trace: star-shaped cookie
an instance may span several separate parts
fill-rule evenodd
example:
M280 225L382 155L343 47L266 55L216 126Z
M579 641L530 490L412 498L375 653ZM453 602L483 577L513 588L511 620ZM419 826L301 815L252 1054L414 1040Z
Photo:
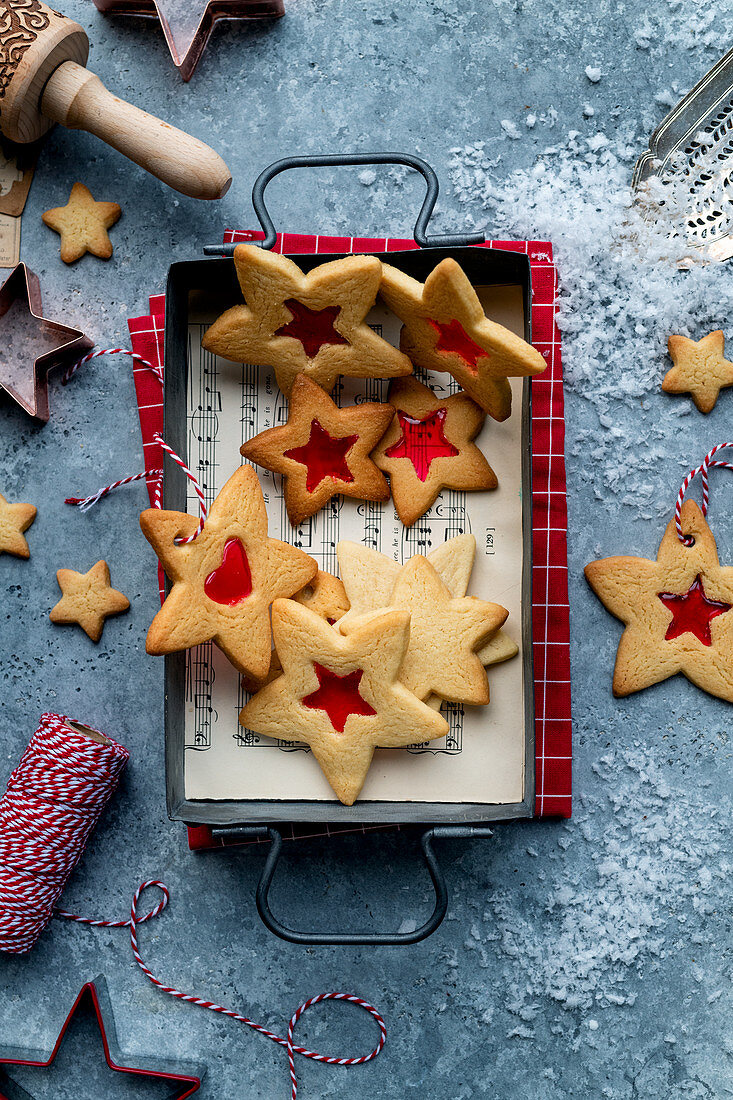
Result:
M271 654L269 607L275 598L295 594L317 574L317 563L302 551L283 542L268 537L267 516L262 491L254 468L245 465L237 469L220 491L212 505L202 531L194 541L178 545L175 538L192 534L198 524L194 515L151 508L140 514L140 525L173 584L162 607L151 624L145 643L148 654L171 653L213 640L241 673L255 681L263 679L269 667Z
M36 507L27 503L9 503L4 496L0 493L0 553L4 552L25 559L29 558L30 552L27 541L23 534L31 525L36 517L37 511Z
M372 501L383 501L389 499L389 487L383 475L369 456L389 425L394 411L390 404L367 403L339 408L322 388L303 374L296 376L291 395L287 422L259 433L240 447L241 454L261 466L284 476L284 499L291 523L297 525L320 509L336 494Z
M683 534L694 539L694 545L687 547L678 538L674 519L667 527L655 561L633 557L613 557L589 563L585 569L586 579L607 609L627 625L618 647L613 679L613 693L622 697L681 673L703 690L733 703L733 566L720 567L715 540L696 502L687 500L682 506L681 519Z
M109 566L106 561L100 560L86 573L79 573L70 569L57 570L57 580L63 596L50 612L50 620L57 624L78 624L94 643L100 640L106 618L129 610L129 600L120 592L111 587Z
M399 562L364 545L342 540L337 545L339 568L350 609L340 616L339 631L357 617L387 607L402 567ZM476 540L472 534L463 534L447 540L429 553L427 559L437 572L453 598L458 599L466 595L475 558ZM476 652L485 667L510 659L518 653L518 646L502 629L498 629Z
M406 612L389 611L375 617L368 623L354 628L349 637L344 637L316 614L292 600L276 600L271 611L275 645L283 667L283 675L254 695L240 713L240 724L260 734L288 740L297 739L308 743L328 782L342 803L352 805L362 788L376 747L397 747L433 740L448 733L445 719L418 700L397 678L409 643L410 617Z
M724 358L724 335L722 330L715 330L697 342L680 335L671 335L668 340L668 349L674 365L666 374L661 388L668 393L690 393L697 408L704 413L709 413L716 404L721 388L733 385L733 363Z
M476 292L459 264L453 258L446 258L437 265L423 284L390 265L383 265L380 296L403 323L399 345L415 365L427 370L448 371L477 404L496 420L505 420L511 413L511 390L508 377L537 375L547 366L541 354L523 339L486 317Z
M377 257L356 255L325 263L304 274L292 260L255 246L239 244L234 252L234 264L246 304L236 306L223 313L206 332L201 344L207 350L226 359L274 367L279 389L289 396L296 376L302 372L330 392L338 376L388 378L412 373L410 360L377 334L364 321L379 291L382 267Z
M409 643L399 676L402 683L423 701L434 694L443 699L474 705L483 705L489 702L489 685L485 670L476 650L504 624L508 611L499 605L473 597L453 598L435 569L425 557L414 555L400 570L390 598L389 609L410 612L410 630ZM349 633L366 620L362 618L340 619L338 626L340 632ZM375 611L366 616L368 620L382 613Z
M88 252L101 259L110 259L113 253L113 248L107 232L121 217L121 207L115 202L95 201L89 189L83 183L77 182L73 185L67 206L50 209L43 213L42 218L45 224L61 236L60 255L63 262L70 264L79 259Z
M484 423L486 415L467 394L461 393L442 399L415 378L395 379L390 385L388 401L396 410L391 424L373 452L372 458L378 467L388 475L395 508L403 524L409 527L430 508L443 488L462 490L492 490L498 486L496 475L480 450L473 442Z

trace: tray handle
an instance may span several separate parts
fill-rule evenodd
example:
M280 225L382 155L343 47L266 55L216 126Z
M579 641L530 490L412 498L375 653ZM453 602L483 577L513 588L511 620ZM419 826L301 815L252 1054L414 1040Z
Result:
M439 186L436 173L428 163L420 158L409 153L382 153L308 155L284 158L273 163L262 172L253 185L252 201L255 212L266 238L261 242L252 242L266 249L272 249L276 242L276 230L265 203L264 195L267 185L274 177L287 170L299 168L374 165L389 164L407 166L419 172L426 180L426 194L414 226L414 239L421 248L438 247L453 247L481 243L486 239L483 233L446 234L427 236L427 227L439 193ZM234 250L235 245L204 245L204 254L230 255Z
M318 946L350 946L361 945L398 946L415 944L431 935L440 925L446 915L448 904L448 892L444 874L433 848L435 839L457 839L488 838L494 834L487 826L444 825L426 829L421 838L422 853L435 891L435 906L431 915L420 927L408 932L317 932L292 929L282 923L273 913L269 903L269 892L282 848L282 837L278 830L270 826L246 826L213 829L214 834L221 837L229 836L244 840L269 838L271 844L256 891L256 902L259 915L268 929L283 940L301 945Z

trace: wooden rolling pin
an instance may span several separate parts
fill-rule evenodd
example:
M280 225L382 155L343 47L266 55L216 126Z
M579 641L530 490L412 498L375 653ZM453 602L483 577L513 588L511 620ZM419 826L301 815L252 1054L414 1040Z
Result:
M227 192L232 177L223 159L204 143L112 95L95 75L85 68L89 47L88 37L80 25L52 10L40 0L0 0L0 131L13 142L26 143L39 139L55 122L94 134L180 193L202 199L217 199Z

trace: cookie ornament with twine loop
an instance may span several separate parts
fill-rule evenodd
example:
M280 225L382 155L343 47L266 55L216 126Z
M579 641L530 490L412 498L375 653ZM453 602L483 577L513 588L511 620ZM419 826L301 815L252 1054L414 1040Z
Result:
M361 997L343 992L322 993L307 999L292 1013L285 1039L236 1011L165 984L145 963L138 943L138 926L160 915L167 907L170 895L167 886L157 879L142 882L133 895L129 919L111 920L93 918L66 911L56 906L64 887L84 851L86 843L117 786L130 755L124 747L101 732L57 714L44 714L16 769L12 772L0 804L0 951L21 955L30 951L53 916L101 928L129 928L131 950L139 968L153 985L173 998L232 1018L287 1049L292 1100L297 1100L295 1054L330 1065L352 1066L366 1063L379 1056L386 1039L386 1025L376 1008ZM318 1053L294 1043L294 1029L305 1010L327 1000L345 1001L364 1009L377 1023L380 1038L371 1053L356 1057L336 1057ZM149 912L139 913L142 893L155 886L163 895Z
M717 456L724 450L733 449L733 441L716 444L682 482L671 518L660 545L656 560L633 557L611 557L592 562L584 568L587 581L606 608L626 625L618 646L613 678L613 693L620 698L681 673L705 692L733 703L733 566L720 566L715 539L706 520L709 502L709 470L715 466L733 470L733 463ZM684 497L690 485L699 473L702 487L701 505Z

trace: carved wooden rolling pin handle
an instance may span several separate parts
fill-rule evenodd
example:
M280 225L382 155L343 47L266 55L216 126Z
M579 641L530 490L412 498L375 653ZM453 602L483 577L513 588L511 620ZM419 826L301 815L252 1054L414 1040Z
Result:
M200 199L217 199L227 192L232 178L223 159L204 143L112 95L94 74L85 69L89 44L83 28L37 0L0 0L0 131L13 141L25 143L38 139L56 122L68 127L91 132L179 192Z

